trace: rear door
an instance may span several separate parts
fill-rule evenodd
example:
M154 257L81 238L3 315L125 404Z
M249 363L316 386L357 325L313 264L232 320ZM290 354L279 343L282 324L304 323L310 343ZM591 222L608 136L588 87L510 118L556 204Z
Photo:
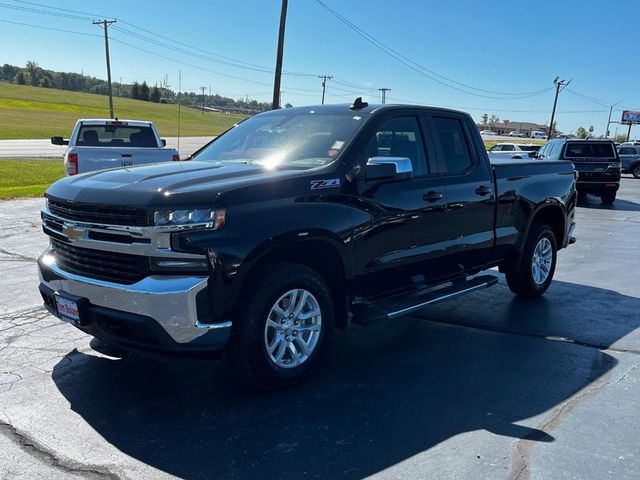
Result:
M430 114L428 120L429 128L435 148L438 167L438 182L446 188L446 219L440 232L444 240L448 242L446 261L457 274L485 265L489 260L494 243L495 192L492 170L482 148L474 141L465 116L447 112Z

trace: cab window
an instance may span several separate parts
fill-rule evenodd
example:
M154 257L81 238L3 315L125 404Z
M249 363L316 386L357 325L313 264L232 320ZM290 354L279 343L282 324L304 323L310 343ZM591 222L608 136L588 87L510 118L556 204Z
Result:
M421 131L417 117L411 116L400 117L387 120L378 128L375 134L369 141L366 148L366 154L367 158L378 156L400 157L409 158L411 161L414 176L422 176L428 174L427 161Z

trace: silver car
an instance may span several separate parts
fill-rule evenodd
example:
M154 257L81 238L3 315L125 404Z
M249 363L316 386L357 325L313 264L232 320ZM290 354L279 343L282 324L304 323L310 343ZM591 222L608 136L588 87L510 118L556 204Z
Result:
M623 173L628 173L633 174L634 177L640 179L640 145L626 145L618 147L618 151L621 163Z

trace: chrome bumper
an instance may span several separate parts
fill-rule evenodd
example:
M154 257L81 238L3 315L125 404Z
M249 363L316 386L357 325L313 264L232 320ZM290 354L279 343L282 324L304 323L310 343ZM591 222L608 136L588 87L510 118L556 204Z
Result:
M189 344L213 329L227 337L233 323L229 321L217 323L202 323L211 319L199 319L195 297L208 285L208 276L169 276L163 275L149 276L132 285L125 285L90 278L73 274L65 271L58 266L54 256L47 250L38 259L40 282L54 292L62 292L86 299L92 305L152 318L177 344Z

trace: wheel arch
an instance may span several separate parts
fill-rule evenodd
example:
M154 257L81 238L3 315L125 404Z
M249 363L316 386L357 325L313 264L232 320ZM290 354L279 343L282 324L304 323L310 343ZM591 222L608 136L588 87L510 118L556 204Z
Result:
M275 263L294 263L304 265L316 271L324 280L332 293L336 314L335 325L340 328L347 328L347 317L348 297L352 289L353 268L348 259L354 257L348 253L350 248L334 234L330 232L315 232L302 236L294 232L275 239L271 239L258 246L247 256L246 269L242 274L243 278L242 286L239 298L252 283L252 279L260 276Z

